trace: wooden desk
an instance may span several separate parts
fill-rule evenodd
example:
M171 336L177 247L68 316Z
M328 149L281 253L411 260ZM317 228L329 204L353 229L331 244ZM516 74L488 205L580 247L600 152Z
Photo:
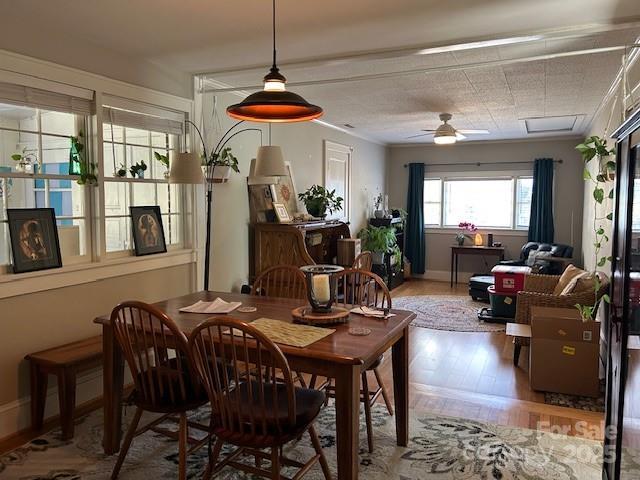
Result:
M336 394L336 424L338 463L338 479L356 479L358 475L359 413L360 407L360 374L386 351L392 347L393 374L397 445L406 447L408 440L408 346L409 324L415 317L415 313L399 310L392 310L396 315L386 320L378 320L358 315L351 315L348 323L331 327L337 331L304 349L279 345L288 360L292 370L334 378ZM304 303L299 300L260 297L216 292L199 292L192 294L156 303L155 306L166 312L187 336L208 315L180 313L179 308L193 304L198 300L211 301L218 297L228 301L240 301L246 306L255 306L258 311L251 313L234 312L228 316L249 322L261 317L266 317L291 322L291 310ZM108 314L95 319L103 328L104 376L104 433L103 446L106 454L113 454L120 449L122 416L121 407L124 373L124 359L113 335ZM369 336L353 336L348 333L349 327L366 327L372 330Z
M458 255L490 255L499 257L501 261L504 260L505 247L475 246L455 246L451 246L451 259L450 282L451 289L454 284L454 271L455 273L455 282L457 285L458 279Z

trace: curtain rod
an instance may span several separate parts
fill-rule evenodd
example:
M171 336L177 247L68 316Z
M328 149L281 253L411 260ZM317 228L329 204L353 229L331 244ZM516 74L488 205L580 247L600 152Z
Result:
M494 165L501 165L524 164L529 164L534 163L533 159L532 161L524 161L502 162L478 162L456 163L455 164L449 163L422 163L426 166L471 166ZM560 159L561 160L553 160L554 163L562 164L564 160ZM403 168L406 168L410 165L405 163ZM415 163L420 163L418 162L412 162Z

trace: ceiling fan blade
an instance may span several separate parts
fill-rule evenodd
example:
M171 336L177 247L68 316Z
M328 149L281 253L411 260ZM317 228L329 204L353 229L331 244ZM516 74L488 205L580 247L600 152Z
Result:
M407 137L405 138L408 139L420 137L431 135L433 133L422 133L424 134L420 134Z
M483 129L457 129L457 132L459 132L463 134L487 134L491 133L487 130Z
M432 133L434 133L438 130L434 129L422 129L421 131Z
M456 136L457 140L462 140L466 139L466 136L462 135L459 131L456 131Z

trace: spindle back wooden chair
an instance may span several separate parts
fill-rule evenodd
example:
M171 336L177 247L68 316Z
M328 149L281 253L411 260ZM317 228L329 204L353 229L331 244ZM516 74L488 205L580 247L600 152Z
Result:
M209 463L203 479L207 479L228 465L246 472L272 478L280 479L281 464L297 467L303 475L315 462L319 461L326 478L330 478L329 469L313 425L325 399L324 394L320 391L295 387L287 360L277 345L250 324L227 318L213 318L199 325L190 335L189 344L199 375L208 395L211 407L211 432L216 438L215 444L209 452ZM281 446L308 431L316 453L307 463L303 464L281 456ZM226 442L239 448L218 463L222 446ZM256 462L254 466L234 460L242 454L254 455ZM271 471L260 468L261 461L271 458ZM219 364L228 365L227 369L211 368ZM260 450L271 448L271 455Z
M372 269L373 261L373 257L372 252L368 251L363 251L356 257L351 267L354 269L364 270L370 272Z
M369 271L358 269L347 269L337 274L339 289L338 295L339 301L336 305L348 308L355 306L365 306L385 311L392 309L392 302L391 295L384 281L377 275ZM384 359L383 354L370 365L361 374L362 387L361 392L361 401L364 405L366 421L368 446L370 452L373 452L373 433L371 409L381 394L389 413L393 416L393 407L379 369ZM378 386L374 390L369 390L368 371L373 371ZM331 381L327 387L327 395L333 397L336 393Z
M179 448L179 479L184 480L186 476L186 456L207 441L189 439L186 413L207 403L206 393L200 384L191 357L186 337L169 317L163 312L151 305L136 301L130 301L119 304L112 312L110 320L114 335L130 371L134 384L132 399L137 408L126 435L115 466L112 473L112 479L117 478L134 436L138 435L150 429L178 440ZM171 414L179 414L179 431L177 435L172 431L158 427ZM167 414L155 420L150 424L137 431L139 421L144 411ZM187 451L188 443L194 444L193 448ZM209 431L207 427L200 428Z
M251 294L259 296L302 299L307 299L306 277L298 267L290 265L277 265L264 270L256 279L252 287ZM301 372L296 372L296 376L295 380L299 382L301 386L307 387L306 380ZM315 377L312 377L312 382L315 383Z
M389 291L383 280L377 275L369 271L358 269L346 269L337 274L338 292L338 306L360 305L383 310L391 308L391 296Z
M307 293L305 277L298 267L290 265L277 265L269 268L260 273L254 282L252 287L251 294L255 295L271 297L290 298L303 299L307 298Z

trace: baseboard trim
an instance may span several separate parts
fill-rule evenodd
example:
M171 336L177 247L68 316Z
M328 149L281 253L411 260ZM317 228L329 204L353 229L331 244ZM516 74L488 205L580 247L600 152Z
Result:
M412 278L416 278L444 282L450 282L450 271L427 270L424 274L412 274ZM467 284L469 280L473 274L472 272L458 272L458 284Z
M30 429L31 420L30 417L30 396L26 396L0 406L0 445L8 438ZM98 369L81 376L77 379L76 396L76 405L82 405L102 398L102 369ZM58 418L59 413L58 390L54 378L50 376L50 384L54 384L48 390L47 394L45 412L45 422Z

